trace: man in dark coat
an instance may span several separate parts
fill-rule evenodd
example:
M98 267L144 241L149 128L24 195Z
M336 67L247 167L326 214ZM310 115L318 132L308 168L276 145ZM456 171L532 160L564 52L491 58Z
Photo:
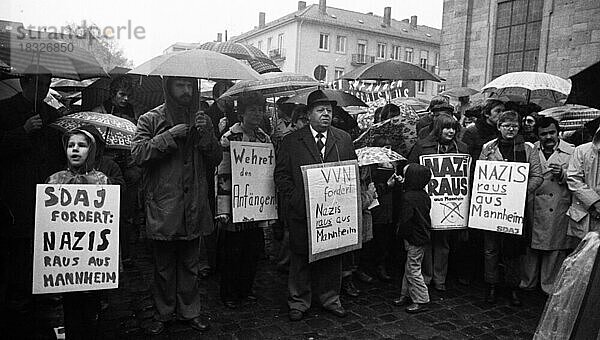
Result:
M15 317L15 307L20 312L34 312L35 306L30 305L31 299L32 265L35 207L36 197L36 185L45 183L47 178L64 167L65 156L61 144L61 132L48 126L58 118L58 112L43 101L49 90L52 74L42 67L32 66L25 71L25 75L20 81L22 92L0 102L0 158L2 162L0 169L0 207L2 219L0 223L0 240L4 243L0 246L2 275L0 282L7 285L7 296L11 298L5 303L0 295L0 310L6 308L13 311L8 314ZM19 333L19 337L28 337L28 334ZM3 318L7 325L12 323ZM31 308L21 309L24 305Z
M307 97L309 124L285 137L279 150L275 172L275 180L278 191L282 194L288 205L289 235L291 254L288 285L289 295L288 300L289 316L292 321L301 320L305 312L310 308L312 291L311 282L323 308L339 317L345 317L347 313L341 304L339 296L341 281L341 256L333 256L308 264L308 232L303 179L300 167L304 165L351 160L356 158L350 134L331 126L333 107L337 102L328 99L322 91L316 90Z
M195 79L166 77L163 82L166 103L140 116L133 142L132 157L143 168L143 188L146 213L146 235L152 241L154 261L154 297L156 310L155 321L146 329L149 334L158 334L164 330L164 323L171 320L175 314L178 319L188 321L192 328L202 331L209 329L208 322L200 317L200 294L198 283L199 238L213 232L213 219L209 205L207 185L207 170L215 168L222 158L221 148L213 132L210 118L197 110L198 91Z

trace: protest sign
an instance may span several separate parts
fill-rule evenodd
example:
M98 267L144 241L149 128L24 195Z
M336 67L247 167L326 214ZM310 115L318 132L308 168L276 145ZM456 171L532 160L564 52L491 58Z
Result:
M426 189L431 198L431 208L430 212L431 220L431 229L438 230L465 229L468 223L469 199L469 175L471 160L471 156L467 154L433 154L420 156L420 163L432 170L432 177Z
M336 255L361 248L362 244L362 218L360 200L360 186L358 176L358 161L344 161L334 163L307 165L301 167L303 177L308 225L309 253L309 262Z
M275 191L275 185L273 176L275 165L275 154L273 145L270 143L260 143L232 141L230 145L231 155L232 187L232 201L233 223L277 219L277 201Z
M475 168L469 218L469 227L483 230L522 235L523 221L528 179L529 163L489 161L477 160Z
M119 223L120 189L118 185L37 184L33 266L33 294L55 293L118 288L119 266Z

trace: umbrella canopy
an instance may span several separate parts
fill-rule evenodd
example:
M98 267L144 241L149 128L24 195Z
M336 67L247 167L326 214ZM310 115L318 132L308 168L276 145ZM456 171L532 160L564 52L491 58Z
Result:
M363 147L355 150L358 158L358 162L359 166L363 166L371 164L384 163L398 161L402 160L406 160L406 158L394 151L388 148L382 147Z
M236 96L245 92L259 92L264 96L272 96L276 97L281 96L287 96L297 94L299 90L306 88L316 88L320 83L308 76L289 72L278 72L276 73L269 73L261 75L261 79L257 80L243 80L237 83L227 90L222 96Z
M29 73L36 73L35 69L28 68L32 65L43 67L50 71L54 77L78 80L106 76L106 72L102 68L91 52L66 39L50 39L48 33L43 32L25 31L27 34L4 32L0 33L0 59L11 67L9 76L17 77Z
M536 101L532 99L542 100L546 100L557 104L569 94L572 85L565 79L550 74L539 72L511 72L503 75L493 80L482 88L482 92L492 93L496 96L519 96L527 103Z
M471 88L465 87L456 87L458 88L453 88L442 92L439 94L444 96L459 97L464 97L473 95L480 92L476 90Z
M126 149L130 149L132 140L136 129L136 125L126 119L109 114L105 114L93 112L77 112L57 119L51 126L63 131L68 131L85 125L92 124L99 130L106 142L107 148Z
M600 109L600 61L593 65L570 77L572 84L572 88L565 103L579 104Z
M376 63L364 65L343 75L340 79L359 80L430 80L438 82L442 80L441 78L436 75L417 65L397 60L387 60Z
M558 121L562 131L569 131L576 130L584 126L588 122L600 117L600 110L581 105L571 104L567 104L565 105L544 110L538 113L540 115L550 117L555 119Z
M127 73L149 76L160 76L183 77L211 79L249 79L256 80L260 79L259 74L248 66L238 60L223 54L206 50L195 49L171 53L158 56L144 63Z
M345 92L337 90L326 89L322 89L326 97L337 102L337 106L343 107L348 106L361 106L366 107L369 106L360 99L355 96ZM308 95L316 89L313 88L302 91L298 94L289 98L285 103L302 104L307 105Z
M259 73L276 72L281 72L278 66L266 55L259 49L251 45L229 41L225 42L207 42L198 47L198 49L213 51L227 55L236 59L248 61L252 68Z

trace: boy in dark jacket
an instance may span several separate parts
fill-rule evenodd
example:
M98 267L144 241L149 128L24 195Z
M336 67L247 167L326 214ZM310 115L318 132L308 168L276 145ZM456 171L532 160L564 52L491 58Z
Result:
M430 302L427 286L425 284L421 269L421 263L423 258L425 247L430 241L429 229L431 225L430 214L431 203L429 195L425 192L424 187L429 183L431 176L431 171L426 167L415 163L411 163L404 167L404 192L397 218L397 226L398 233L404 240L404 245L407 252L407 256L400 297L392 302L398 306L406 305L412 299L412 303L405 309L409 313L418 313L426 310L425 304Z

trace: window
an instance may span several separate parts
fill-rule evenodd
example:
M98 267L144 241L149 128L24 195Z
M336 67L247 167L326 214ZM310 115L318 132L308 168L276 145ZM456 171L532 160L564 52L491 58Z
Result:
M265 50L269 51L271 50L272 44L272 37L268 37L270 38L267 38L267 49Z
M405 57L404 61L411 63L413 62L413 48L405 48Z
M282 55L284 46L284 34L282 33L278 35L277 49L280 54L281 55Z
M419 63L422 68L427 69L428 57L428 51L421 51L420 54L420 58Z
M537 59L539 51L543 4L543 0L509 0L498 3L495 36L492 76L494 78L509 72L524 71L537 71Z
M320 35L319 46L319 50L329 51L329 36L330 35L321 33Z
M347 37L345 36L337 36L336 41L336 52L341 53L346 53L346 49Z
M401 51L402 51L400 46L393 46L392 55L392 59L399 60L401 60Z
M438 94L446 90L446 86L445 84L442 84L438 85Z
M386 57L386 44L384 43L378 43L377 48L377 58L380 59L385 59Z
M342 68L336 67L334 71L334 80L338 79L342 78L341 77L344 73L344 68Z
M418 81L417 84L417 91L420 93L424 93L425 91L425 81Z
M435 65L434 72L437 74L439 74L439 64L440 58L438 57L440 57L439 53L435 53L435 62L434 67Z
M257 46L258 49L262 51L263 41L261 40L259 40Z
M359 40L357 44L357 59L359 63L366 63L367 58L366 54L367 50L367 42L364 40Z

